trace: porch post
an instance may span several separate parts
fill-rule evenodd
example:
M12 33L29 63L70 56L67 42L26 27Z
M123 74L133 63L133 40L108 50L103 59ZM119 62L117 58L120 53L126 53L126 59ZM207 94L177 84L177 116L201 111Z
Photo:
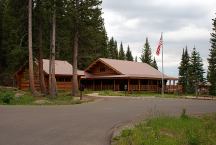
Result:
M171 80L169 80L169 93L171 90Z
M114 92L116 90L115 87L115 78L114 81Z
M128 79L128 93L130 90L130 79Z
M159 82L157 79L157 92L159 92L159 86L158 88Z
M173 90L174 90L176 85L175 84L175 80L173 80Z
M81 77L78 77L78 87L80 87Z
M141 89L140 82L140 78L138 81L139 87L139 92Z
M101 82L101 91L103 88L102 79Z
M93 80L93 89L95 92L95 80Z

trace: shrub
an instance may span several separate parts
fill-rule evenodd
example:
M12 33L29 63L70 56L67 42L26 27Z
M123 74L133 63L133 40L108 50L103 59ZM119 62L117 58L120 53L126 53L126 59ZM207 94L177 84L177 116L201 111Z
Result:
M4 92L0 94L1 98L0 96L2 102L5 104L10 104L11 102L14 98L14 94L9 92Z

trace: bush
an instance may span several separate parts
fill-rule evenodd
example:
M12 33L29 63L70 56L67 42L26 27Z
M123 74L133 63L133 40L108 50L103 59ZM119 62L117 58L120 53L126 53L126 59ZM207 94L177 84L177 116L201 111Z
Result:
M5 104L10 104L11 102L14 98L14 94L12 93L6 92L4 92L0 94L1 101Z

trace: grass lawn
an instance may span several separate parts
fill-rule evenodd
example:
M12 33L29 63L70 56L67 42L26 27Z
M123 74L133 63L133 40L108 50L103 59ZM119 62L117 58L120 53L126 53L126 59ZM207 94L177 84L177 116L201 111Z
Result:
M114 143L112 144L117 145L216 145L216 114L203 116L201 117L188 117L188 116L184 114L180 117L160 117L151 119L141 123L137 125L132 129L126 129L122 131L120 136L113 138Z
M83 103L88 101L80 101L79 98L75 98L70 95L70 92L60 91L58 91L58 95L57 97L53 99L49 99L48 96L42 97L44 96L38 97L33 97L29 91L22 91L15 88L4 87L0 87L0 105L63 105L78 104ZM91 101L90 99L89 101Z
M124 91L116 91L106 90L104 91L98 91L98 94L102 96L124 96L139 97L161 97L163 96L161 94L152 92L142 91L137 91L129 92L131 93L126 92L126 95ZM162 97L168 98L178 98L183 97L183 96L176 94L164 94L164 96Z

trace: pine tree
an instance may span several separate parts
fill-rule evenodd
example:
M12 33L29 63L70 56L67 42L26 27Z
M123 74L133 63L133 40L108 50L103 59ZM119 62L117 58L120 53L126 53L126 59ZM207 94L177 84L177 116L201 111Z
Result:
M36 21L37 30L38 52L38 63L39 77L40 89L42 94L47 94L46 86L45 83L43 67L43 59L42 61L43 57L43 21L44 15L43 17L44 11L42 6L43 6L42 0L37 0L35 5L35 10L34 10L36 17L37 18L35 18L37 22Z
M120 45L119 56L119 60L125 60L125 52L124 51L122 41Z
M158 70L157 62L156 61L154 56L154 59L151 65L153 67Z
M128 44L126 55L126 60L131 61L133 61L133 57L131 52L130 49L129 45Z
M55 63L56 47L56 5L55 0L53 2L53 6L52 23L52 33L51 46L49 66L49 93L51 98L54 98L57 94L56 86L55 71Z
M5 85L12 85L12 79L11 81L12 76L22 64L28 60L28 8L27 10L28 5L28 1L24 0L0 0L0 4L4 4L1 10L2 16L0 20L2 23L0 28L2 31L0 35L2 36L1 40L0 61L0 67L2 67L0 73L0 84Z
M189 76L189 80L190 88L189 93L197 93L198 86L199 84L204 82L204 75L203 77L204 72L202 60L200 56L199 52L197 52L195 47L194 46L190 59Z
M104 32L104 25L102 15L101 5L102 1L100 0L93 0L89 1L85 0L69 0L64 2L68 3L66 6L68 11L68 15L71 16L70 23L68 24L74 24L71 26L69 26L71 31L73 35L72 37L72 41L73 47L72 45L73 53L73 68L74 66L73 73L73 95L76 96L78 89L77 73L76 72L78 68L78 66L83 67L87 65L88 65L89 61L91 61L100 55L97 54L102 51L100 51L100 49L104 43L104 38L101 37L102 34L106 34Z
M4 0L1 0L0 3L0 11L1 9L0 14L0 70L3 70L3 67L5 67L5 60L6 58L4 50L2 46L2 42L3 38L2 36L3 30L2 31L3 25L3 12L4 6L3 8L4 2Z
M115 49L115 41L113 37L112 36L108 44L108 58L115 59L114 51Z
M104 26L103 28L100 36L101 38L100 37L101 41L100 39L101 43L101 47L99 57L106 58L108 57L108 39L107 34Z
M114 59L118 59L119 55L118 57L118 46L117 41L115 41L114 50L114 55L113 53L114 57L113 55Z
M189 68L190 64L189 65L190 58L188 54L187 47L187 45L185 50L183 49L182 57L181 60L179 68L178 66L179 72L179 84L181 84L183 88L183 92L186 93L190 92L189 91L189 70L188 72Z
M36 95L35 83L33 82L35 82L34 77L33 60L33 56L32 43L32 0L27 1L29 2L28 7L28 42L29 58L29 82L31 91L33 95Z
M209 64L208 69L208 80L211 84L210 88L209 89L209 93L212 95L216 96L216 18L214 19L213 20L213 24L212 22L213 28L213 32L211 34L211 40L210 38L211 47L209 56L208 61Z
M76 23L78 12L79 18L79 35L77 60L77 68L82 69L86 68L94 59L101 57L108 57L108 39L102 16L101 0L79 0L80 4L79 10L76 12L75 3L76 0L56 0L56 59L62 60L66 60L72 63L73 56L72 49L74 45L74 40ZM12 85L12 76L17 69L27 61L28 57L28 20L28 8L27 10L28 1L24 0L0 0L0 40L0 71L0 85ZM34 0L32 5L34 6L32 10L32 27L33 41L32 39L33 58L39 57L39 48L42 48L43 58L49 58L49 51L51 38L52 18L52 4L54 0ZM40 22L42 22L42 29L40 23ZM42 35L38 33L42 31Z
M81 18L80 13L80 4L81 6L80 0L75 0L74 6L75 8L75 23L74 30L73 47L72 46L73 54L73 76L72 80L73 84L72 91L72 96L77 96L78 92L78 77L77 73L78 69L77 67L78 63L78 57L77 59L78 55L79 43L80 28L79 27L81 23L80 16Z
M148 63L146 64L152 65L152 55L150 45L147 37L146 40L144 47L142 51L142 56L141 54L140 60L144 63Z

